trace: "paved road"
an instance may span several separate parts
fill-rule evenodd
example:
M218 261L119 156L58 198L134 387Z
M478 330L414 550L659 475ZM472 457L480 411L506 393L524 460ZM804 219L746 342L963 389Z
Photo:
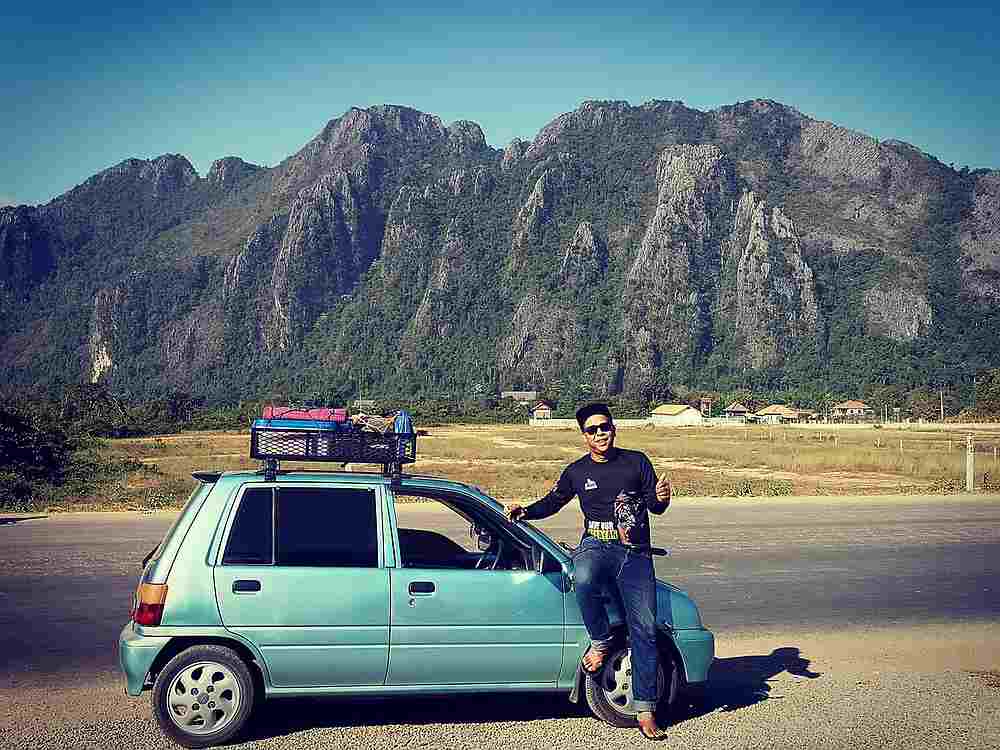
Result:
M698 602L706 623L718 633L737 633L779 628L815 629L884 624L1000 620L1000 498L923 498L775 500L677 500L664 516L654 519L655 542L672 547L672 557L656 559L657 575L688 590ZM159 541L174 516L170 514L107 513L59 515L0 526L0 659L8 676L28 670L40 672L113 668L116 634L125 620L141 557ZM569 505L555 517L538 523L557 540L577 540L580 526L579 511Z
M995 747L1000 745L1000 678L985 672L1000 669L1000 498L678 500L665 516L653 521L656 542L673 547L673 557L657 561L658 574L691 591L719 639L719 659L713 671L713 692L706 706L674 719L673 742L698 747ZM79 514L0 525L0 747L168 747L150 720L148 700L124 700L114 666L114 647L143 554L158 541L173 517L167 514ZM596 743L609 747L634 747L639 736L602 726L558 697L489 697L364 702L324 701L268 704L251 737L254 747L482 747L487 745L556 748ZM573 540L579 529L579 513L568 508L540 524L557 539Z

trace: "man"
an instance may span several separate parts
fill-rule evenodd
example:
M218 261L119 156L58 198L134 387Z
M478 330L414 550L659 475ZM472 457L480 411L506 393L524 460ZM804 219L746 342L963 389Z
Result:
M616 584L624 602L632 654L633 690L641 733L648 739L664 739L653 714L657 698L657 669L655 580L650 550L649 517L647 511L662 515L671 500L671 483L666 476L658 482L651 463L644 453L615 447L615 428L609 407L601 402L581 407L575 415L589 452L566 468L552 490L541 499L526 507L514 503L506 510L511 521L540 519L553 515L577 495L586 520L583 537L573 557L576 597L592 644L583 657L583 669L592 674L599 671L612 645L611 631L601 593L604 585Z

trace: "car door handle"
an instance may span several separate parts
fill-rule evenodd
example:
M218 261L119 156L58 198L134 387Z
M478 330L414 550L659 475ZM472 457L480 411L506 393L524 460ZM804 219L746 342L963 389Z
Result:
M234 580L232 587L232 591L235 593L252 593L259 592L261 589L260 581L256 580Z
M434 593L436 589L434 582L422 581L414 581L409 583L408 589L409 595L430 595Z

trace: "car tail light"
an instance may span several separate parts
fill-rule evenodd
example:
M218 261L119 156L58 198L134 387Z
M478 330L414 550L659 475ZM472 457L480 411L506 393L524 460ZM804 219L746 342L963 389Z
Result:
M167 594L167 586L163 584L140 583L136 593L132 618L136 624L146 626L158 626L160 623Z

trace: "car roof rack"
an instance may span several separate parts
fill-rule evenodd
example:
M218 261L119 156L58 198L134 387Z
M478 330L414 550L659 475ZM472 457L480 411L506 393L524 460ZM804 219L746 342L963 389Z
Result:
M250 439L250 457L262 461L261 472L267 481L274 481L279 471L279 460L357 463L372 463L381 465L383 474L397 480L402 476L402 465L416 461L416 432L380 432L361 428L350 423L324 422L313 420L279 420L257 419L251 424Z

